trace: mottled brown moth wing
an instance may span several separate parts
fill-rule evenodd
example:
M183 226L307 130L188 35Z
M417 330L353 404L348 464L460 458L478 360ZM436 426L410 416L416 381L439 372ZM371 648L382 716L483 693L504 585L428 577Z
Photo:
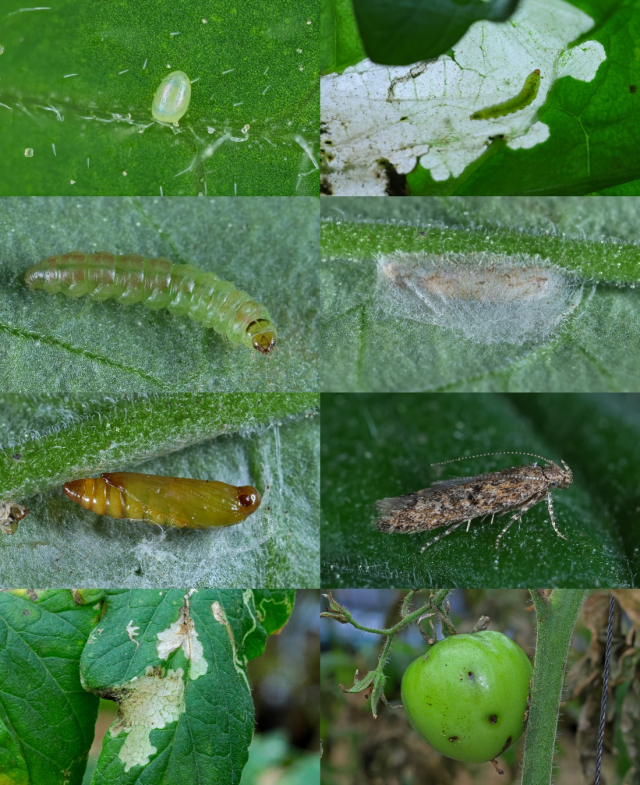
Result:
M430 486L405 496L385 498L376 502L376 507L381 516L386 515L396 510L403 509L406 507L406 500L411 497L422 498L439 494L442 490L456 486L472 483L480 479L487 477L489 475L478 475L477 477L465 478L454 478L435 482ZM435 528L430 526L424 528Z
M471 484L483 481L487 478L491 477L491 474L484 474L470 477L455 478L444 480L436 481L426 490L431 490L435 492L448 488L464 484Z
M463 523L467 523L467 530L474 519L504 514L512 511L516 511L496 540L496 548L502 536L513 522L521 518L523 513L539 502L546 498L553 527L557 534L564 539L555 525L550 489L566 487L572 483L572 474L567 465L563 463L563 468L550 461L543 467L537 464L522 466L470 477L439 481L428 488L409 495L382 500L376 503L380 517L377 524L379 530L388 533L417 533L448 526L447 530L426 544L422 550L453 531Z

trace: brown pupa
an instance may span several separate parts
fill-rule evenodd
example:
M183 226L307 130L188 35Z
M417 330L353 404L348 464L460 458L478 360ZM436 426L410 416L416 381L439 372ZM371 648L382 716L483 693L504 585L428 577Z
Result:
M101 474L99 478L80 479L66 483L63 488L66 495L84 508L99 514L118 519L122 518L147 521L170 527L202 528L231 526L241 522L258 509L261 502L260 493L253 486L234 486L222 482L121 472Z

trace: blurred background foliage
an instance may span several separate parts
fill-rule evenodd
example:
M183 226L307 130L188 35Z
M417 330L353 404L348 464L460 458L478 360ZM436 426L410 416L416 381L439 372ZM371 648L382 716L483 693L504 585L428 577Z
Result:
M380 637L325 619L320 627L321 643L322 785L467 785L471 783L495 785L498 778L491 764L471 764L442 757L421 740L411 727L399 703L402 674L410 662L428 649L416 626L409 627L398 637L385 670L388 680L385 694L392 707L380 705L378 719L374 721L368 701L360 694L342 694L339 685L352 686L356 669L361 677L376 665L381 647ZM609 599L608 591L595 591L584 604L570 649L563 704L557 740L555 783L562 785L591 785L602 681L602 671ZM617 609L615 619L602 781L612 785L636 785L640 780L640 590L616 590ZM458 632L470 632L482 614L492 618L489 628L509 635L533 659L535 651L535 614L526 590L495 590L469 589L450 593L451 614ZM349 609L359 623L379 628L395 624L399 619L402 591L341 589L333 592L335 600ZM502 785L519 782L523 740L499 758L506 775L500 778Z
M264 654L248 663L248 669L256 715L256 729L249 751L249 759L242 774L241 785L309 785L319 780L319 653L318 606L319 592L315 590L298 590L292 615L282 630L269 638ZM110 701L101 700L96 732L83 785L89 785L104 736L116 715L116 704Z

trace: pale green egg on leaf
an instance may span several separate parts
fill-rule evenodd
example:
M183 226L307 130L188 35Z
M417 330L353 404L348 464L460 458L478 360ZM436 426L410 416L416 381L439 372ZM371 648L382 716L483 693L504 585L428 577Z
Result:
M188 76L182 71L174 71L164 78L156 91L152 104L152 114L155 120L165 123L173 123L179 121L185 114L189 106L191 95L191 82Z

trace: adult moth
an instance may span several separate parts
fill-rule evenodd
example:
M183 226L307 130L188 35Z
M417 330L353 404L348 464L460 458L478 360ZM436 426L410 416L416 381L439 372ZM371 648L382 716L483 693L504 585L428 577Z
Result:
M101 301L112 298L126 305L140 302L152 311L166 307L173 314L184 315L236 343L255 349L263 354L269 354L276 345L276 330L266 308L253 300L250 295L212 273L202 271L190 264L176 264L165 258L147 258L137 255L116 256L106 252L90 254L73 252L62 255L50 257L30 268L25 275L25 283L31 289L38 289L75 298L87 295L95 300Z
M220 482L132 473L102 473L99 478L80 479L64 484L64 493L83 508L108 517L141 520L172 527L202 528L230 526L242 522L260 506L261 496L253 486L235 486Z
M516 510L497 538L494 546L498 548L500 540L515 520L521 520L523 514L536 504L546 499L553 528L560 538L567 539L557 528L553 508L551 490L570 486L573 480L571 469L563 460L561 466L541 456L525 453L498 453L503 454L531 455L546 462L547 466L540 466L536 463L470 477L457 478L433 483L430 487L405 496L380 500L376 504L380 517L377 524L379 530L386 533L405 533L412 534L448 526L446 530L429 541L421 548L421 552L455 530L466 521L468 530L472 520L478 518L493 517ZM468 457L483 457L488 454Z
M187 111L191 96L191 82L188 76L182 71L174 71L165 77L160 84L154 96L152 103L152 115L156 121L166 123L174 123L180 120Z
M536 99L540 84L540 70L536 69L526 78L523 88L515 97L503 102L477 111L470 115L470 119L474 120L485 119L491 119L510 114L519 111L532 103Z

